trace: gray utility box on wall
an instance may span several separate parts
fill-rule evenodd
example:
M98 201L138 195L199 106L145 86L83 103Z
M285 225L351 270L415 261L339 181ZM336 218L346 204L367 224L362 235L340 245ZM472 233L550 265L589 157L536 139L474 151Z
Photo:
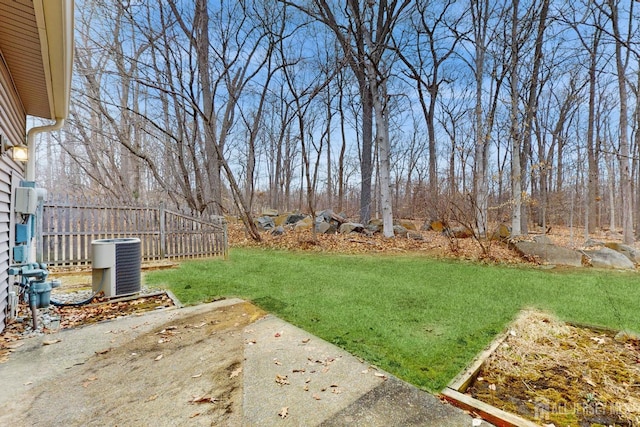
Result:
M139 238L115 238L113 239L100 239L92 241L92 287L94 292L103 291L106 297L111 297L134 294L140 292L141 288L141 243Z

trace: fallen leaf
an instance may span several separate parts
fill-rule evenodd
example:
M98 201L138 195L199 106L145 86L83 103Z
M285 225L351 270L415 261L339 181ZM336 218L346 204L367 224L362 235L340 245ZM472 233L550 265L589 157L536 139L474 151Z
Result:
M280 384L281 385L289 385L290 383L287 376L285 374L285 376L277 374L275 379L276 383Z
M277 331L274 335L274 337L276 337L277 338L282 336L282 331L278 332Z
M237 377L242 371L242 367L238 367L238 368L232 371L229 377L230 379L233 378Z
M218 399L214 397L212 397L208 395L204 395L204 396L197 397L193 397L193 399L189 402L192 403L199 403L197 404L204 403L214 403L218 401Z
M295 373L303 373L307 371L303 368L299 369L293 369L292 372Z
M377 372L376 372L373 374L377 377L381 378L385 380L387 379L387 376L384 374Z
M14 343L9 345L8 344L6 348L11 349L16 349L24 345L24 342L18 342Z
M310 338L306 338L302 340L302 343L306 344L306 343L310 342Z
M283 364L282 363L276 359L274 359L274 364L279 366Z
M192 374L191 378L200 378L202 375L202 373L197 374L193 375Z
M157 356L154 360L154 361L158 361L162 359L163 358L163 354L161 354Z
M332 393L335 394L341 394L342 392L342 391L336 388L334 388L333 390L332 388Z
M28 382L22 384L25 386L30 385L34 383L31 381Z
M284 419L285 418L287 418L288 414L288 407L283 407L277 415Z
M42 345L51 345L56 343L61 342L61 339L55 339L51 340L46 340L42 342Z
M250 345L254 345L256 344L256 340L254 339L250 339L252 340L248 340L247 339L246 344Z
M189 418L194 418L200 415L200 413L196 412L198 413L194 413L189 416Z
M312 397L316 400L321 400L321 398L316 394L315 393Z
M310 385L306 384L305 385L303 388L304 391L309 391L309 386Z
M87 388L93 381L97 380L97 377L89 377L83 382L82 386L85 388Z
M100 355L108 353L111 349L112 348L106 348L108 349L100 350L95 352L96 354Z
M146 402L148 402L156 400L158 397L158 395L156 394L153 395L148 397L145 401Z

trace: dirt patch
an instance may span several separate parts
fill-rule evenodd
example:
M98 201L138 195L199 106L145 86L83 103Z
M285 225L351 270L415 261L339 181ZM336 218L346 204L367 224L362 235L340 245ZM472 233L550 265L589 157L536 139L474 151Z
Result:
M504 343L490 356L481 369L476 380L466 392L473 397L493 406L537 422L552 423L557 426L631 426L640 425L640 341L634 334L613 332L569 325L547 314L536 311L526 311L512 326Z
M64 376L37 385L4 414L9 425L20 426L59 425L181 425L237 425L241 423L243 349L244 345L243 328L265 314L250 303L241 303L166 323L151 332L143 334L121 347L101 351L82 365L73 367Z

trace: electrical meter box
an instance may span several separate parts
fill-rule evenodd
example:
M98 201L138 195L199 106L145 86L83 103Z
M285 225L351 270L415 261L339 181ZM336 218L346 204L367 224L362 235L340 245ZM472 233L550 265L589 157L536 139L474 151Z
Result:
M15 209L16 213L23 214L35 214L36 212L38 200L38 196L37 192L35 188L23 187L17 187L15 197Z

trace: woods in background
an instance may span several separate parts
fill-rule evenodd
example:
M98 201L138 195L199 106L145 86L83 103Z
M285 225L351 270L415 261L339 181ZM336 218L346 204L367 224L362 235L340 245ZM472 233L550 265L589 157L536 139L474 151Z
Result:
M265 208L311 212L328 207L364 221L381 216L388 236L394 217L439 217L466 214L481 235L493 221L510 223L513 235L526 234L530 227L563 224L584 227L585 234L599 228L621 229L626 244L634 241L634 228L640 232L640 2L615 0L530 0L508 1L470 0L386 0L374 2L325 0L166 1L162 2L83 0L77 2L75 68L71 116L66 128L54 138L39 140L40 179L52 192L95 197L115 203L155 203L164 199L177 208L202 213L239 215L253 238L260 239L251 216Z

